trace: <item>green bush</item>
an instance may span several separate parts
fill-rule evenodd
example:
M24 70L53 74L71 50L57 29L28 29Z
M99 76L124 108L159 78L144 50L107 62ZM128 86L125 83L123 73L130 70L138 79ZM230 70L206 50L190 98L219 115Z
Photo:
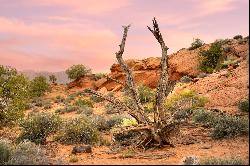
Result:
M150 102L154 100L155 96L155 92L150 88L146 86L141 84L141 85L138 86L138 90L140 101L143 103Z
M91 100L97 103L104 101L104 99L95 95L92 95L90 98Z
M0 125L1 127L15 123L18 120L24 117L24 112L27 101L29 97L29 81L22 74L18 74L17 70L13 68L7 67L0 65Z
M237 35L232 38L238 40L239 39L243 39L243 36L241 35Z
M96 128L100 131L107 130L111 129L110 128L107 123L107 121L103 116L99 115L92 115L91 118L91 120L94 125L95 127L96 125Z
M200 58L201 56L201 61L200 68L203 72L212 73L213 71L217 66L222 56L222 52L221 43L219 42L214 42L208 50L202 50L199 52Z
M213 158L210 158L204 159L199 162L199 165L244 165L244 163L242 159L236 158L225 159L212 157Z
M102 78L105 78L106 74L104 73L96 73L95 75L95 79L98 80Z
M89 116L93 114L93 108L91 107L86 106L82 106L81 108L80 106L78 110L77 108L77 113L79 114L83 114L87 116Z
M77 106L82 107L89 106L87 107L92 107L93 109L93 104L91 100L85 99L77 99L79 100L75 101L74 105Z
M49 160L46 156L46 151L42 149L38 146L33 143L28 141L24 141L17 145L15 149L13 151L11 155L10 160L5 164L10 165L49 165Z
M226 137L232 137L241 135L248 134L249 130L249 123L248 119L241 118L239 117L235 117L227 115L223 115L218 118L216 123L214 124L214 128L212 132L212 137L216 139L218 139Z
M49 76L49 81L53 83L55 83L57 79L55 75L54 76L53 74Z
M69 79L71 79L75 80L80 78L86 75L91 73L91 70L84 66L85 65L79 64L78 65L74 65L70 67L70 68L66 70L66 74L67 74Z
M43 105L44 109L48 109L52 108L52 104L50 100L45 100L43 103Z
M186 75L187 76L183 76L180 80L181 83L188 83L192 81L192 78Z
M122 124L123 120L124 117L119 115L115 115L113 116L107 120L107 125L109 129L110 129L115 126L120 125Z
M32 97L39 97L44 95L46 91L50 90L49 89L49 85L46 80L46 77L42 76L37 76L39 77L35 77L30 83L30 93Z
M201 40L197 38L197 40L196 38L192 44L191 42L191 46L187 49L192 50L193 50L202 46L203 44L204 46L204 42Z
M238 106L239 110L245 112L249 112L249 101L247 98L246 100L240 101Z
M10 141L6 139L0 139L0 164L3 165L10 159L13 148Z
M100 135L96 127L91 121L88 117L84 116L80 116L80 117L67 121L64 126L60 133L56 138L58 141L67 144L74 144L78 143L91 144L97 143L100 139Z
M63 114L66 113L77 111L81 108L77 106L66 105L64 108L60 108L56 110L55 109L55 113Z
M216 123L216 116L213 112L207 111L206 111L203 109L197 109L199 110L194 110L192 119L195 121L193 122L205 124L211 126L215 123Z
M33 142L38 143L44 144L48 135L55 132L60 127L61 121L60 117L54 114L41 112L42 113L37 113L29 114L27 118L19 124L22 129L22 132L18 139L21 140L27 139Z
M232 137L241 135L248 134L249 130L249 123L248 119L227 115L221 114L223 115L218 115L215 113L210 112L202 110L196 110L193 115L193 120L198 123L202 123L208 125L213 128L211 135L213 138L218 139L228 137Z
M187 89L185 89L180 92L181 93L174 94L168 98L166 99L165 104L165 109L170 111L183 110L191 110L196 109L200 107L204 107L205 103L207 102L207 98L206 98L202 96L197 95L194 91Z
M56 103L61 103L65 101L65 98L62 96L58 95L57 97L56 95L55 102Z

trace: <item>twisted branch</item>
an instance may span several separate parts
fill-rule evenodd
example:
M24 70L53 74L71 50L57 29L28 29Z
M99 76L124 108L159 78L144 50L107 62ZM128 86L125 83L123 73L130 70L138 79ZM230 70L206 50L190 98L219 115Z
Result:
M146 115L144 113L144 108L141 103L139 97L134 81L133 77L132 72L129 68L127 64L125 62L122 57L124 51L126 39L127 37L127 33L130 26L130 25L126 26L123 26L124 30L123 36L120 46L119 44L120 50L116 53L116 57L117 59L119 64L120 64L123 71L126 75L126 84L128 88L129 86L129 92L131 96L135 102L136 106L136 110L135 111L139 113L143 118L144 119L144 123L150 123L150 121Z
M166 94L168 82L168 65L167 67L168 61L167 52L168 48L165 44L164 40L163 39L157 22L154 17L153 22L153 31L148 25L148 28L152 33L159 43L161 47L162 51L161 63L160 79L157 87L156 98L155 111L154 118L155 122L163 123L161 122L165 120L164 105L163 107L164 101L164 100L167 94Z

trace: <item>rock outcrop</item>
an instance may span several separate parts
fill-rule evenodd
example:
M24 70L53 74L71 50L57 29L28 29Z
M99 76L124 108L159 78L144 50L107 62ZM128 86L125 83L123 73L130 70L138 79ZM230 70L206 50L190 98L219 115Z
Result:
M201 49L206 50L212 45L210 44L206 44L201 47L193 50L182 49L173 54L169 55L169 59L168 63L169 67L169 80L178 80L182 77L186 75L192 78L198 77L197 76L202 73L199 69L200 62L199 57L199 53ZM159 77L160 61L160 57L152 57L141 60L137 60L131 59L125 61L129 67L133 71L134 79L137 84L143 84L151 88L156 88L158 81ZM68 88L70 89L74 87L85 88L100 89L104 87L109 91L119 91L123 87L114 81L103 78L99 80L95 81L93 74L92 76L81 78L68 84ZM247 58L249 48L247 42L234 39L228 39L221 47L228 50L223 52L223 57L226 59L236 59L243 60ZM119 64L113 64L110 69L111 72L107 75L119 81L124 82L125 78L125 74L123 73Z

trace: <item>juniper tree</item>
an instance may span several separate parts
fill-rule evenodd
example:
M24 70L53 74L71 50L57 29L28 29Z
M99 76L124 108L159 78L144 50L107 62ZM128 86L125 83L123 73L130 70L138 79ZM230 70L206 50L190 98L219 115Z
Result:
M136 87L132 71L124 61L122 56L124 52L127 35L130 25L122 27L124 28L123 37L121 43L119 46L120 48L116 55L117 60L126 76L125 82L118 81L110 77L106 78L112 80L128 89L129 94L132 99L133 105L136 105L133 108L129 105L127 105L123 102L116 98L105 95L91 89L85 89L85 93L97 96L106 100L118 107L120 111L125 111L134 118L137 120L138 125L134 127L121 128L118 132L123 132L134 131L142 133L146 137L137 144L144 146L146 146L151 143L156 143L160 146L167 144L173 145L171 139L173 134L177 133L179 128L180 120L175 118L175 114L178 112L171 112L164 109L164 102L166 97L173 89L175 82L170 81L168 78L168 61L167 50L169 49L166 45L164 41L157 22L155 18L153 20L153 29L148 26L148 28L160 45L161 47L162 53L160 65L160 76L155 97L155 100L153 120L150 119L145 113L144 108L140 100L137 87Z

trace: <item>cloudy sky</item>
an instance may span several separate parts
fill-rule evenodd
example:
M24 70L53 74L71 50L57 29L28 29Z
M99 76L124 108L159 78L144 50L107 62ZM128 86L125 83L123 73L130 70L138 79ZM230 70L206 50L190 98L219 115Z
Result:
M125 59L133 58L136 59L142 59L148 57L156 57L161 55L160 49L159 45L151 33L145 26L152 25L152 18L156 17L163 35L165 41L169 48L169 53L173 53L184 47L189 47L194 38L200 38L208 44L216 39L231 38L238 34L245 36L249 35L249 4L248 0L0 0L0 64L5 65L12 66L20 70L31 69L37 71L62 71L74 64L84 64L92 68L94 72L108 72L110 67L115 61L115 52L118 51L122 33L122 25L132 25L129 31L124 56Z

